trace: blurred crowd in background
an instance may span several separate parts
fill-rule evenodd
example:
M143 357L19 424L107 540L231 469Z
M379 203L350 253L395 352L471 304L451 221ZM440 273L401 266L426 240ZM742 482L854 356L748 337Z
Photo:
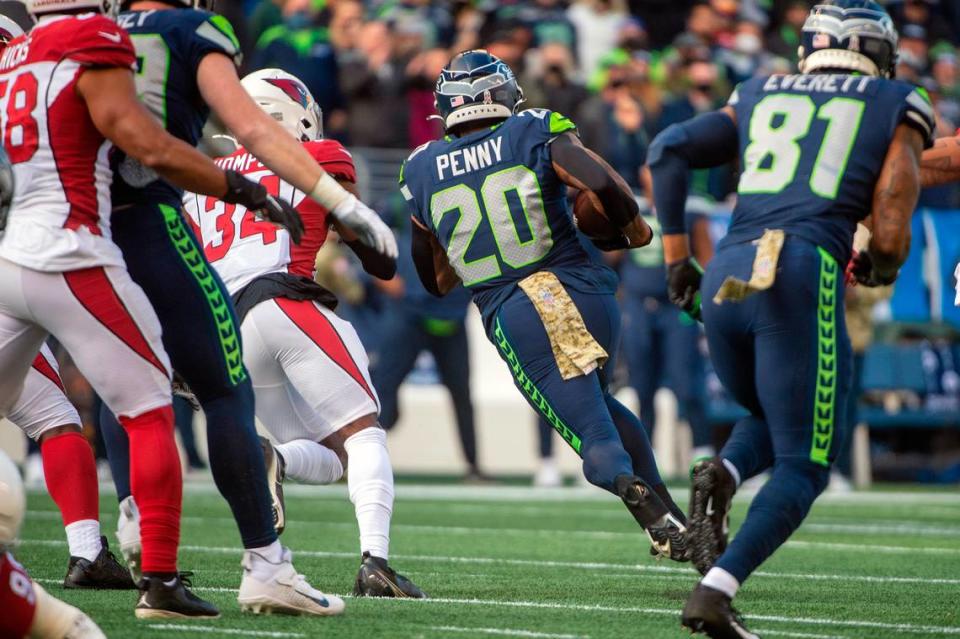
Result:
M348 145L360 163L384 161L389 179L381 190L363 192L396 229L402 247L410 246L408 213L394 186L397 168L407 151L443 134L433 108L433 88L439 72L453 53L481 46L511 64L527 99L522 108L539 107L561 112L576 123L583 141L612 164L641 198L647 194L642 169L651 139L667 126L723 105L737 83L757 74L794 72L801 29L812 2L804 0L466 0L220 0L215 7L233 22L245 52L243 73L270 66L285 69L304 80L323 109L325 134ZM410 257L402 250L398 277L388 282L370 281L332 244L318 257L319 278L341 296L340 312L354 322L370 353L374 380L383 404L382 423L389 429L398 419L397 389L405 379L444 383L450 391L469 478L484 478L478 464L464 322L470 297L462 288L441 301L430 297L420 286ZM709 453L717 438L712 426L725 420L707 404L722 394L699 344L697 327L678 313L666 299L661 251L655 245L611 259L623 280L624 344L618 380L635 388L647 427L654 425L653 391L665 384L678 396L682 418L691 424L695 453ZM955 0L898 0L884 3L897 24L901 38L897 77L926 88L939 116L937 137L955 134L960 124L960 3ZM706 263L724 226L710 217L729 210L736 185L732 168L696 172L691 180L690 224L698 257ZM852 330L859 334L859 366L871 337L872 305L891 294L852 291L848 300ZM921 207L960 208L960 184L924 191ZM536 480L543 485L555 485L560 477L551 462L552 444L549 428L541 424L541 455L544 461ZM73 394L85 415L95 415L80 383ZM186 442L191 466L203 467L195 447ZM959 379L956 363L944 356L937 362ZM936 387L960 402L960 382L954 388Z

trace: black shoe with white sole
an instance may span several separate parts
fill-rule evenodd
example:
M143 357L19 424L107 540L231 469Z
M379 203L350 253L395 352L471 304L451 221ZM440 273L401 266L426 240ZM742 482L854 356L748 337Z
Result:
M697 634L705 634L713 639L760 639L759 635L750 632L745 626L743 619L737 610L732 607L730 597L718 590L698 584L688 599L682 613L681 620L682 626Z
M142 619L167 619L171 618L214 619L220 616L219 610L211 603L199 598L188 589L179 574L165 581L164 578L144 575L139 582L140 597L135 607L135 617Z
M727 547L729 535L729 513L736 488L735 480L718 456L697 462L691 471L692 480L689 523L688 523L691 558L698 571L705 575Z
M681 562L690 561L686 527L677 517L672 514L659 496L640 477L621 475L615 479L615 487L626 507L645 531L652 544L652 554Z
M355 581L354 596L410 598L426 599L427 595L409 579L395 572L384 559L373 556L368 552L362 554L362 562Z
M283 491L283 483L285 476L285 462L283 458L266 437L260 436L259 440L263 451L267 475L267 479L272 501L272 508L275 530L279 536L285 530L285 507Z
M115 556L109 549L106 537L101 537L101 551L93 562L81 557L71 556L68 565L68 570L63 583L64 589L99 589L134 590L138 587L133 581L129 571L121 565Z

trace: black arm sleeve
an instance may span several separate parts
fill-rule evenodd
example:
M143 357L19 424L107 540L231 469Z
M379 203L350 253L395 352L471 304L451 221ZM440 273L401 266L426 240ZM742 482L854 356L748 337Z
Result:
M345 242L355 254L359 258L364 269L367 273L377 278L384 280L389 280L396 274L397 268L397 264L396 259L386 256L357 240Z
M434 265L433 247L427 233L414 223L411 236L411 250L413 259L420 281L428 292L437 297L442 297L437 281Z
M560 135L550 145L552 161L595 194L601 202L605 216L618 227L622 228L631 223L639 211L635 198L623 190L614 177L613 169L600 163L583 147L566 135Z
M648 164L652 176L655 209L664 234L685 234L685 213L689 169L708 168L725 164L735 159L738 152L738 132L733 120L725 113L717 111L701 115L682 123L669 126L654 139L648 154Z

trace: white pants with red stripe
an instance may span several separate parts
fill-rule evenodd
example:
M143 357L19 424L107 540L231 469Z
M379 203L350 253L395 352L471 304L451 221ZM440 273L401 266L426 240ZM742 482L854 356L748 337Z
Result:
M321 305L311 301L298 301L279 298L262 302L248 313L242 324L244 359L255 390L257 416L280 444L299 439L322 440L344 426L366 415L379 413L379 401L370 379L367 355L352 325Z
M46 337L51 334L66 348L81 371L112 412L118 416L133 417L171 403L169 361L162 347L160 324L144 293L132 280L124 268L113 266L89 268L66 272L39 272L0 258L0 414L9 414L21 395L26 377Z
M57 362L51 350L45 343L35 359L24 381L23 391L6 416L29 437L37 441L44 432L57 427L68 425L80 425L80 417L72 403L66 397Z

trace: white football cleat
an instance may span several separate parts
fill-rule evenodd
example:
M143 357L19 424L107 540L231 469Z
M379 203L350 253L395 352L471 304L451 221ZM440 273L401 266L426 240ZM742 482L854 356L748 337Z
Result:
M292 552L284 547L281 563L273 563L258 553L251 551L245 551L242 559L243 575L238 596L238 601L242 611L257 614L276 614L330 616L341 614L345 608L343 600L336 596L326 595L309 584L303 575L297 573L292 564Z
M138 509L132 496L129 496L120 502L116 534L120 552L135 584L138 584L141 578L141 545L139 521L140 517Z

